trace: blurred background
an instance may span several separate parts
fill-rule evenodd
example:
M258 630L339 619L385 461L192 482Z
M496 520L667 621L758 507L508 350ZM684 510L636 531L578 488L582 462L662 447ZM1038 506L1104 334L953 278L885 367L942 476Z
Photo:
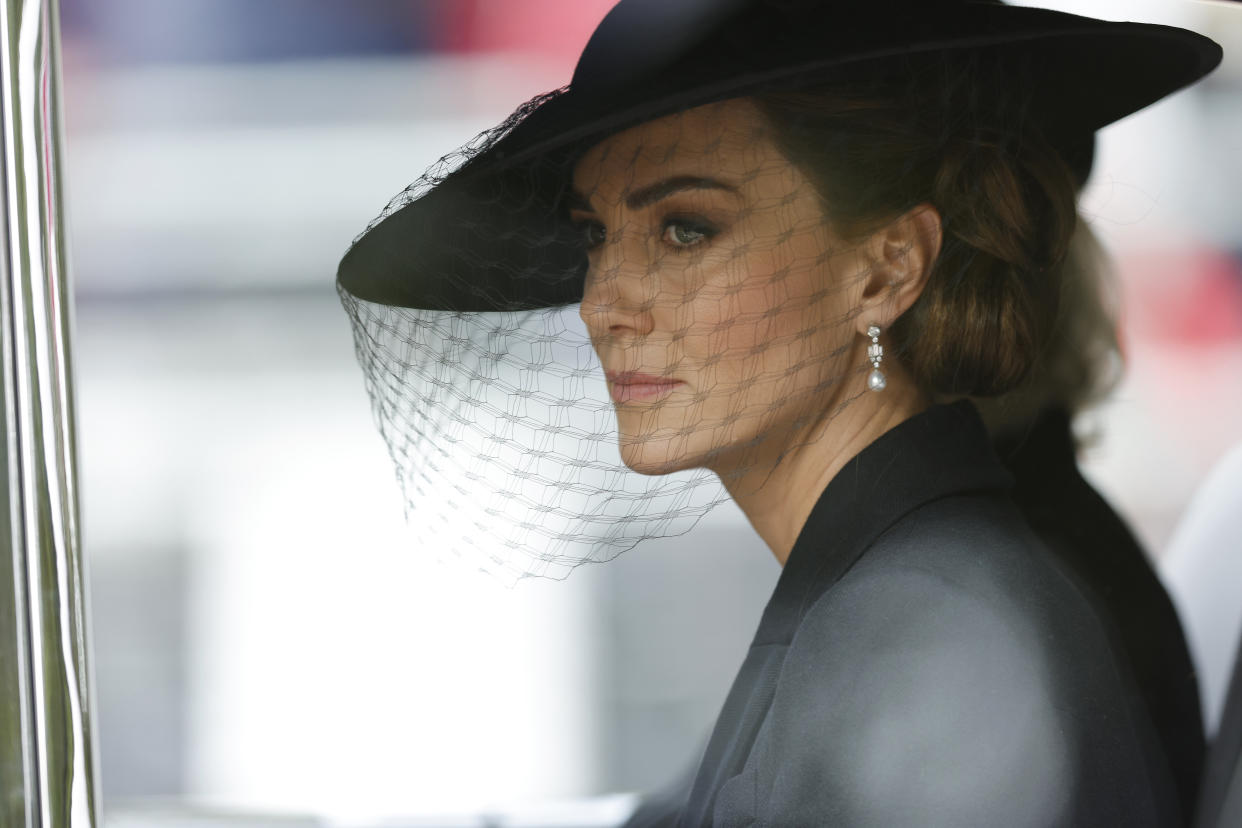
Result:
M387 200L434 161L498 122L529 97L567 83L578 51L611 0L62 0L67 176L77 303L77 349L84 539L90 566L105 815L112 826L195 824L184 808L266 824L615 824L629 811L633 792L662 786L696 759L779 571L738 511L720 508L685 537L647 543L604 566L583 567L563 582L524 582L513 589L436 564L404 522L394 473L374 424L333 282L338 257ZM1103 131L1084 209L1118 264L1127 376L1116 395L1081 424L1099 436L1084 458L1085 471L1160 558L1197 484L1242 434L1242 5L1187 0L1046 1L1030 5L1193 28L1225 45L1226 63L1205 82Z

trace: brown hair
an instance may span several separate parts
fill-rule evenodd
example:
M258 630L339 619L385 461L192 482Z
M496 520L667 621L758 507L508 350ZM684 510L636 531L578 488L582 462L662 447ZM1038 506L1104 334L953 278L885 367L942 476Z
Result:
M852 69L852 75L812 88L759 94L753 98L775 130L776 144L815 182L834 230L846 238L861 238L921 203L935 205L942 218L943 245L921 296L888 331L893 351L924 389L935 396L998 396L1021 386L1042 359L1057 320L1065 260L1078 222L1075 176L1033 114L1024 91L1033 88L1019 72L1002 73L984 52L909 58Z
M1088 223L1080 217L1067 254L1060 268L1061 296L1058 313L1045 348L1026 382L1008 394L974 401L990 431L996 436L1023 430L1047 407L1056 406L1073 415L1100 402L1117 384L1122 374L1123 360L1117 334L1116 316L1118 303L1116 273L1112 262ZM1089 433L1080 443L1089 443L1099 435Z

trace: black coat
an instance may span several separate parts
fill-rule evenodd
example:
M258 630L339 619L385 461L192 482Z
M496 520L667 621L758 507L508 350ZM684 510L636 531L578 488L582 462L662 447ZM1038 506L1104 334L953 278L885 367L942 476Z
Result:
M1069 413L1052 407L1041 414L1027 429L1006 434L994 441L1000 459L1017 480L1011 495L1036 533L1090 588L1094 602L1105 611L1116 638L1130 665L1173 772L1182 814L1194 812L1206 749L1197 678L1182 626L1170 597L1132 531L1079 473Z
M889 431L849 462L824 490L794 545L676 820L681 825L984 826L1173 826L1181 821L1173 777L1134 676L1089 588L1034 533L1008 494L1014 481L996 458L974 406L965 402L932 408ZM636 815L634 825L650 819L648 811Z

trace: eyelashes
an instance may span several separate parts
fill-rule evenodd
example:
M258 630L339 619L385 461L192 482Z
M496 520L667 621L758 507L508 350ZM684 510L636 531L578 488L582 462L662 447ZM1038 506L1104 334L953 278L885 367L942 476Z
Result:
M606 229L601 222L590 220L573 220L572 222L579 235L580 240L587 251L592 251L603 245L607 238Z
M680 251L688 251L705 245L720 234L721 230L716 224L700 216L690 215L670 215L661 219L659 237L666 247ZM571 219L585 250L592 251L599 248L608 240L607 228L599 220L584 218Z
M720 229L712 223L700 217L692 216L670 216L665 218L662 224L662 238L666 243L675 248L686 249L702 245L710 241L720 233Z

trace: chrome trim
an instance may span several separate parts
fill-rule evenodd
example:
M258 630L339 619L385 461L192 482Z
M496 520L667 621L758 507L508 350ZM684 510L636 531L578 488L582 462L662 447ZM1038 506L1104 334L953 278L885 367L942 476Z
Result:
M96 741L92 726L93 701L85 566L80 545L75 422L71 356L72 300L65 235L60 123L59 24L56 0L4 0L0 16L0 136L3 142L0 220L0 333L2 337L5 510L0 522L10 538L11 567L0 567L0 776L0 824L7 826L95 826L98 808Z

